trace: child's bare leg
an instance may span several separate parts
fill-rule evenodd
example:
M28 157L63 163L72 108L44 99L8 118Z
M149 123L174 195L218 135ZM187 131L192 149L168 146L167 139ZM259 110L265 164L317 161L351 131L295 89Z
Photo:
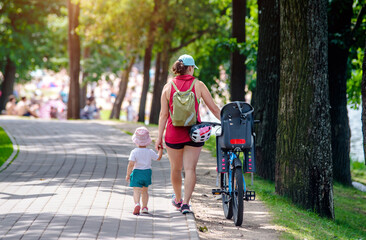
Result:
M138 187L133 187L134 192L133 196L135 204L140 204L140 200L142 188Z
M147 207L149 197L148 192L148 187L143 187L141 191L141 195L142 205L143 209L145 207Z

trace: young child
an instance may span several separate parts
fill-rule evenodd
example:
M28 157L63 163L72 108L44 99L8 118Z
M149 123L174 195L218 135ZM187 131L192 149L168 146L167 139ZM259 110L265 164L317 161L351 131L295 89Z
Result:
M131 140L139 147L132 150L129 157L129 163L127 168L126 181L130 181L130 187L133 187L134 194L133 194L135 205L133 213L135 215L140 215L140 197L142 202L142 213L148 213L148 186L151 185L151 177L152 173L151 166L151 160L159 161L161 158L163 153L163 149L159 147L158 156L153 150L145 148L151 143L151 140L148 129L144 127L138 127L133 135Z

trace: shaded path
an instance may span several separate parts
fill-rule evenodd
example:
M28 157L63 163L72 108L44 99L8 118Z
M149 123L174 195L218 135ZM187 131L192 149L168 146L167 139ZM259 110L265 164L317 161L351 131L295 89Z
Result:
M0 239L116 239L120 238L131 239L198 239L192 214L185 216L175 210L170 203L170 198L172 191L169 179L169 161L165 158L153 164L153 184L149 191L150 195L149 206L150 214L136 217L131 213L133 208L132 189L128 187L124 179L126 173L127 159L130 152L134 147L130 136L114 128L96 123L83 121L56 121L34 120L0 117L0 124L13 138L19 146L19 154L13 163L0 174Z

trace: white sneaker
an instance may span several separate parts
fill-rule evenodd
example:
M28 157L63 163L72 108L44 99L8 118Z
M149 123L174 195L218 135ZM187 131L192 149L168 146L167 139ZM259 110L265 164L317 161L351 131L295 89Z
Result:
M141 212L147 214L148 212L148 208L147 207L143 207Z

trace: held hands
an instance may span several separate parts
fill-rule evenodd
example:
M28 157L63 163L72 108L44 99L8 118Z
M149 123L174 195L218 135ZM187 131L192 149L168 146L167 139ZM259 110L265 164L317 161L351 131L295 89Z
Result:
M157 161L160 161L162 157L163 153L163 149L160 145L158 148L158 152L159 158L158 157Z
M163 153L163 148L162 139L160 138L158 138L155 144L155 148L158 152L159 158L158 157L157 162L158 160L159 162L162 157Z
M163 149L162 139L157 139L155 143L155 149L158 151L160 151L160 149Z

